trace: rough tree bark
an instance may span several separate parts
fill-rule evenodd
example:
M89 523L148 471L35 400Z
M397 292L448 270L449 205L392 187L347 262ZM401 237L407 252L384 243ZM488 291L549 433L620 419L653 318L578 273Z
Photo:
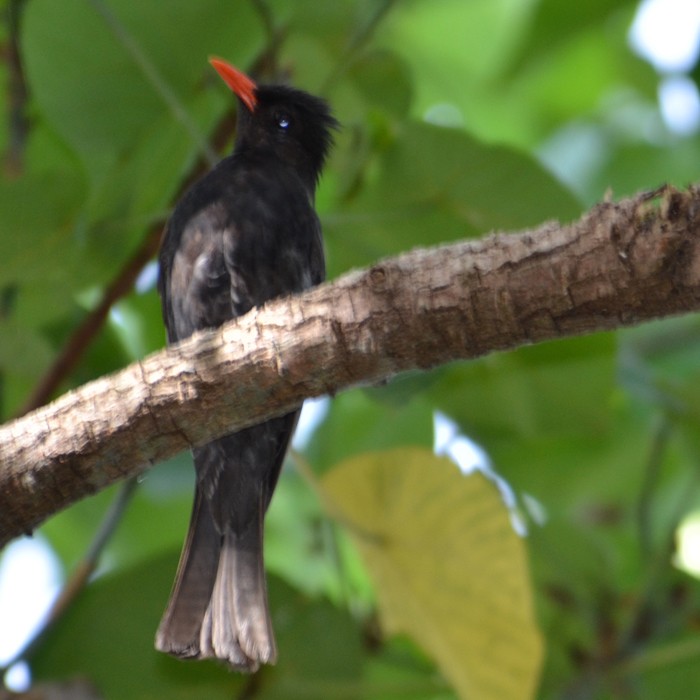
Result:
M178 346L159 352L114 374L89 383L46 406L0 428L0 545L26 532L63 507L118 480L126 478L179 451L283 412L307 398L383 380L403 371L433 366L539 341L631 325L654 318L696 310L700 307L700 185L684 192L667 189L614 203L601 203L571 226L549 223L532 230L410 252L344 276L300 296L276 301L214 332L201 333Z

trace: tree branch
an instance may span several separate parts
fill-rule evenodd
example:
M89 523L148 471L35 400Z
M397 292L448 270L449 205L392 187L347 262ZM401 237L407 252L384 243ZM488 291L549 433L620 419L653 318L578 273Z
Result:
M0 544L33 528L50 515L81 498L184 449L289 410L306 398L377 382L404 371L427 368L543 340L611 329L700 308L700 185L681 192L669 188L622 201L600 204L571 226L549 223L532 230L410 252L349 274L299 296L275 301L217 330L205 332L60 397L56 401L0 428Z

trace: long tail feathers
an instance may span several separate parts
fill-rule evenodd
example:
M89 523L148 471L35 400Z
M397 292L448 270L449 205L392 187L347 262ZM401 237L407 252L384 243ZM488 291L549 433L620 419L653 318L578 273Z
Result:
M200 656L199 641L201 625L210 600L218 566L220 551L220 535L215 531L214 523L205 500L197 488L189 528L180 559L174 585L169 602L156 635L156 648L161 651L185 658L196 658Z
M210 604L200 638L201 649L208 648L216 658L226 658L230 664L237 668L246 667L251 671L256 670L260 663L274 663L276 659L276 648L268 608L260 539L259 533L249 531L244 537L239 537L230 532L224 535L218 572Z
M182 553L171 597L156 636L156 649L184 658L220 658L238 670L254 672L261 663L275 663L277 653L268 607L262 551L262 508L259 519L240 536L229 530L221 536L216 530L206 502L197 491L188 535Z

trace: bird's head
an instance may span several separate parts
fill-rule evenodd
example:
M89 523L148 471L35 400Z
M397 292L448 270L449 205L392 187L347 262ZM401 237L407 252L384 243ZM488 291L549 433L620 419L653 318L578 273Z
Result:
M282 85L257 85L251 78L221 59L211 58L210 62L237 97L242 107L239 111L238 121L237 148L271 152L277 158L296 168L309 180L311 185L315 185L332 144L332 131L339 126L325 101L306 92Z

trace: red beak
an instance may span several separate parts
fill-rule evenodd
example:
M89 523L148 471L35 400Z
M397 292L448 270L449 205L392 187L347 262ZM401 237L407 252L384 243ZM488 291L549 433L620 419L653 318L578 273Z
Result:
M257 98L255 93L257 86L253 80L243 73L222 59L210 57L209 62L214 67L221 77L231 89L252 113L257 105Z

